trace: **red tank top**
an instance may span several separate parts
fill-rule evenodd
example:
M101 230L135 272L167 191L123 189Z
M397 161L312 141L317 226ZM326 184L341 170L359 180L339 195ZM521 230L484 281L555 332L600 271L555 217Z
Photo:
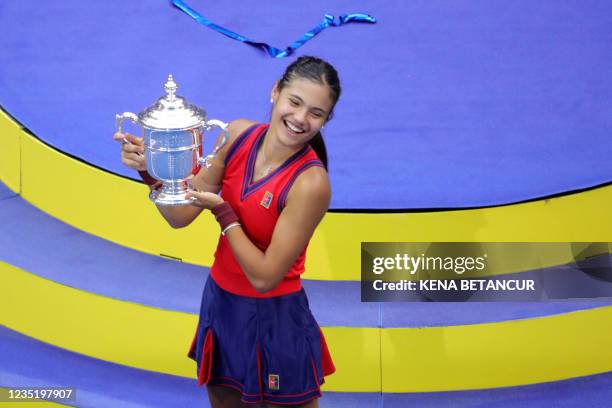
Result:
M230 204L238 216L244 232L259 249L265 252L270 243L277 220L284 206L288 192L299 174L313 166L323 166L313 149L307 145L293 155L282 165L272 172L256 182L252 182L257 151L264 139L268 124L252 125L238 137L228 151L225 161L225 172L222 182L221 197ZM295 292L301 289L300 275L304 272L306 246L277 287L263 294L256 291L249 282L236 259L225 236L220 236L211 271L211 276L220 287L227 291L238 295L261 298L279 296Z

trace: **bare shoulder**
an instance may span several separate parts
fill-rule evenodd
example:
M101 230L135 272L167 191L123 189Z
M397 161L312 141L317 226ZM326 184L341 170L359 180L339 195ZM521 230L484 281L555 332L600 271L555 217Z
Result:
M230 148L238 137L246 130L251 126L258 122L246 119L238 119L231 121L228 125L228 130L229 136L227 141L225 145L219 151L219 159L224 160L226 155ZM217 144L221 143L222 136L221 134L217 140Z
M327 211L331 197L331 187L327 171L322 167L314 166L309 168L300 174L295 181L287 197L287 204L292 202L316 204L319 207Z
M230 140L232 141L234 140L247 129L251 126L257 123L257 122L247 119L236 119L229 123L228 130L230 134Z

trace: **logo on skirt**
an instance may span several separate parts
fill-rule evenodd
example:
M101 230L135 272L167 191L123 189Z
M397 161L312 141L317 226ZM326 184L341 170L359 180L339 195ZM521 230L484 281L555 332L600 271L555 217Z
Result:
M266 191L260 203L260 205L267 209L269 209L270 206L273 198L273 194L268 191Z
M270 374L269 373L268 383L268 387L270 390L277 391L280 389L279 376L280 375Z

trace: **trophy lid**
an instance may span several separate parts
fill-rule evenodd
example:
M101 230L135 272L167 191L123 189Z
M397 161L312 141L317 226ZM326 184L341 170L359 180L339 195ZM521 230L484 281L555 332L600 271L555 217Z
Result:
M162 130L175 130L186 129L201 126L207 119L206 111L194 105L187 103L183 97L176 95L176 91L178 86L174 80L172 75L169 75L164 87L166 95L158 99L154 105L149 107L138 115L141 124L145 127Z

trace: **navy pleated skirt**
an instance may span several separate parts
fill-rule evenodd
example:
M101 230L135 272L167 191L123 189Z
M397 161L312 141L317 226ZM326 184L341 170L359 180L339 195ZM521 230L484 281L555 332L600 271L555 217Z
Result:
M292 294L269 298L253 298L235 295L222 289L209 276L204 289L198 326L188 356L196 361L199 385L206 384L226 386L241 392L243 402L254 403L300 404L321 396L320 388L325 376L335 371L324 337L309 308L307 297L303 289Z

